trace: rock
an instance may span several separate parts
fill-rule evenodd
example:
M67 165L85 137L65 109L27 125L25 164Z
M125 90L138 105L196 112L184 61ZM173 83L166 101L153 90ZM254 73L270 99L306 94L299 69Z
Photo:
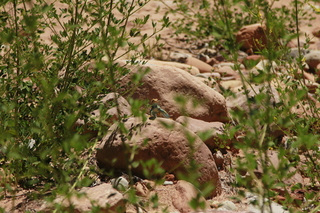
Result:
M131 115L131 107L127 100L125 99L117 93L110 93L106 95L100 100L93 103L96 105L100 105L100 104L104 105L105 108L109 108L106 112L105 117L105 121L111 125L112 124L120 118L123 118L127 116ZM94 130L93 131L91 127L92 125L92 121L85 122L84 120L80 119L78 119L72 128L75 130L80 127L84 128L83 129L82 134L90 135L90 137L95 137L98 133L98 131ZM90 112L91 117L90 118L90 119L95 120L100 120L100 111L101 110L97 109Z
M226 143L227 142L221 140L218 135L222 135L224 131L224 124L220 122L207 122L200 120L184 116L180 116L175 120L177 121L196 134L200 136L204 134L208 136L207 137L204 141L208 148L212 150L218 148L223 145L229 145L224 143Z
M210 73L203 73L195 75L197 77L207 78L220 79L221 77L222 76L218 73L212 72L208 72Z
M182 70L177 68L165 66L166 67L156 66L139 66L121 79L120 83L122 86L122 90L127 91L131 90L135 86L132 81L132 77L138 74L141 70L150 69L150 70L141 80L141 84L133 91L132 98L146 100L158 99L158 104L169 114L171 118L175 119L184 113L189 115L191 117L211 122L216 121L227 122L229 119L224 97L216 91L208 86L198 78L193 76ZM176 101L179 98L180 103Z
M154 176L163 176L163 174L156 174L153 167L143 168L142 164L144 164L152 159L159 163L166 172L176 175L181 173L188 174L196 171L190 171L190 161L194 160L197 165L203 165L198 171L199 176L198 180L200 184L211 182L216 189L212 192L211 196L215 196L221 192L221 185L217 169L212 154L208 148L201 140L198 136L178 123L172 120L164 118L158 118L143 123L137 118L131 117L124 124L129 131L128 135L119 135L117 123L110 127L107 135L103 138L97 151L96 156L99 167L108 170L126 170L128 167L128 157L127 152L135 147L135 154L132 158L132 162L139 162L139 165L132 167L132 172L139 177ZM186 137L186 134L195 139L191 148L189 142ZM166 126L170 127L170 129L165 127ZM193 155L190 154L194 151Z
M280 181L288 185L291 185L299 183L304 184L304 182L303 178L296 168L292 167L288 167L290 168L284 168L287 170L287 174L291 174L284 177L289 177ZM279 156L279 152L275 150L268 150L268 157L270 161L270 162L276 169L277 170L281 170L285 169L278 166L282 165L282 167L284 163L282 162L287 161L288 161L284 155L280 161ZM260 168L260 171L263 172L263 170L264 169Z
M314 71L318 65L319 63L320 65L320 51L312 50L314 51L310 51L310 53L309 53L304 56L305 58L306 63L307 63L312 71Z
M154 60L151 60L147 61L146 65L151 65L166 66L170 66L178 68L184 70L193 75L196 75L200 73L199 69L197 67L176 62L162 61Z
M142 182L137 182L137 184L136 182L134 186L136 193L136 195L143 197L148 197L148 196L150 192L150 191L146 185L147 184L145 184Z
M224 169L224 157L221 152L222 151L217 150L219 151L217 151L214 153L213 154L213 155L217 168L220 170Z
M251 73L255 75L261 74L259 73L262 72L268 72L269 68L271 72L272 71L276 71L278 69L278 65L273 60L270 64L270 61L265 59L266 60L261 60L256 66L249 71Z
M208 64L196 58L192 57L189 57L187 58L185 63L192 66L197 67L199 69L200 73L207 72L211 72L213 70L212 66L211 66Z
M129 188L129 183L127 179L126 178L121 176L121 177L111 179L110 182L115 189L122 191L124 191Z
M192 56L190 54L180 53L174 52L170 54L170 58L173 62L174 61L182 63L185 63L187 59L188 58Z
M236 35L236 43L241 44L241 48L248 53L251 54L256 51L260 51L260 50L264 49L267 44L267 40L265 32L266 31L266 27L261 25L260 23L256 24L249 25L242 27Z
M73 212L87 212L93 210L93 208L96 212L99 208L99 212L125 212L125 204L123 195L113 188L111 184L106 183L93 187L85 187L81 189L78 193L83 195L79 197L77 195L73 195L70 199L63 197L59 197L53 201L56 204L62 204L65 208L67 211L68 209ZM46 204L41 207L41 212L52 212L54 207L49 206Z
M241 80L231 80L227 81L222 81L220 82L220 86L224 88L222 89L229 90L230 90L234 92L239 92L238 90L240 89L243 84Z
M231 201L226 200L226 201L221 202L221 207L218 208L218 210L225 210L232 211L236 211L237 209L236 205Z
M251 213L253 212L247 211L236 211L224 210L210 209L206 209L202 211L194 211L190 213Z
M193 198L197 198L199 192L191 183L181 180L179 180L176 184L170 185L160 185L155 188L155 190L150 193L150 197L155 196L157 193L158 201L159 205L156 212L163 212L162 210L166 208L166 212L190 212L193 210L190 206L189 203ZM199 201L204 203L206 207L206 201L204 197L200 196Z
M231 62L222 62L213 66L216 67L226 67L224 66L231 67L233 69L235 67L235 63ZM240 64L238 65L240 65L240 69L245 69L244 65Z
M254 194L252 193L248 193L247 191L246 196L246 197L250 204L248 208L246 209L252 213L261 213L262 211L266 213L289 213L289 211L285 210L284 207L277 203L273 201L271 201L270 205L264 205L263 208L261 207L263 198L259 195ZM251 203L257 203L260 205L254 205ZM267 202L267 200L266 200L263 202ZM271 210L270 208L271 206Z
M110 93L105 96L99 101L95 102L95 104L102 104L107 108L109 108L106 113L107 115L112 116L106 120L108 122L112 124L113 123L118 120L120 115L120 118L131 115L131 107L127 100L121 96L117 93ZM98 109L92 112L91 113L94 118L99 119L100 115L100 110Z
M242 62L243 65L245 65L245 67L250 69L251 68L257 65L260 61L264 59L264 57L260 55L251 55L249 56L248 56L245 58L244 59Z
M312 34L316 37L320 38L320 27L316 27L312 30Z
M271 84L271 88L266 84L260 84L258 85L252 85L251 87L247 87L248 92L248 96L250 100L252 109L252 111L260 110L262 109L261 105L255 103L254 98L256 95L263 94L270 94L270 99L268 104L276 106L275 105L280 102L280 96L277 90L276 91L276 87ZM227 106L232 109L241 109L245 111L246 113L250 113L249 110L247 97L244 92L244 90L241 85L241 87L237 89L234 89L239 91L234 95L236 96L231 96L227 98Z
M215 72L219 73L222 77L226 77L233 76L236 78L239 78L239 74L229 66L222 66L218 67L215 67L214 72Z
M316 37L320 38L320 27L317 27L313 29L312 34Z
M214 58L210 58L206 63L210 65L211 66L212 66L219 63L219 61L218 60Z
M289 52L289 55L288 56L292 58L297 59L299 56L299 48L295 47L293 48L291 48ZM302 48L300 48L300 54L303 56L311 52L310 51L310 50Z
M204 48L198 52L200 53L198 54L202 54L208 56L210 58L211 58L217 55L218 51L216 49L210 48Z

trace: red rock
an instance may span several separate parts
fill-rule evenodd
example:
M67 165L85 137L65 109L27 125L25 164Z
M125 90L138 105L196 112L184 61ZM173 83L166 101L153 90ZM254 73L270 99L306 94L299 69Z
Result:
M267 40L265 30L266 32L266 27L261 25L260 23L256 24L249 25L242 27L236 35L236 41L237 43L243 45L240 47L248 53L251 54L256 51L258 51L264 48L267 44Z
M312 30L312 34L316 37L320 38L320 27L316 27Z
M315 51L310 51L309 53L304 56L305 57L305 61L309 66L311 70L317 70L315 69L319 68L320 60L320 51L314 50Z
M187 58L185 63L189 65L197 67L199 69L200 73L207 72L211 72L213 70L212 66L211 66L208 64L196 58L192 57L189 57Z
M94 204L94 208L96 212L99 208L99 212L125 212L125 203L123 195L119 192L113 188L111 184L104 183L94 187L84 187L78 192L86 195L80 197L73 195L70 199L63 197L58 197L53 203L58 203L63 205L66 210L70 209L68 212L83 212L88 212L93 210L93 202ZM43 212L52 212L53 207L44 205L40 211Z
M219 67L215 67L214 72L220 73L219 74L223 77L228 77L232 76L236 78L239 78L239 74L229 66L223 66Z
M245 58L244 59L242 62L242 64L246 66L246 67L250 66L252 66L248 68L250 68L255 65L259 63L259 60L260 62L263 58L264 60L264 57L260 55L250 55Z
M214 58L210 58L207 62L207 65L208 63L211 67L212 66L219 63L219 61L218 60Z
M139 66L133 70L127 75L122 78L120 82L123 91L130 91L135 86L132 82L132 76L147 68L150 70L141 80L141 84L132 92L132 98L146 100L158 99L158 104L169 114L171 118L175 119L185 113L194 118L210 122L217 121L225 122L229 120L228 111L226 105L225 98L215 90L208 86L200 79L180 69L166 66ZM177 98L183 99L180 104L176 102ZM196 106L195 103L199 103Z
M208 148L212 150L216 148L221 148L219 147L223 144L228 145L230 144L226 144L226 141L222 141L219 137L219 135L223 134L224 128L224 124L220 122L207 122L200 120L191 118L189 117L181 116L176 119L176 121L184 125L190 130L198 135L209 131L211 136L204 141Z
M159 205L156 212L163 212L162 210L166 208L167 213L168 212L180 212L185 213L190 212L193 210L190 206L189 203L193 198L197 198L199 191L190 183L182 180L178 180L177 184L164 186L157 186L154 191L150 192L150 197L155 195L156 194L157 194L158 200ZM201 195L199 201L204 203L206 207L206 201Z
M175 62L163 61L153 60L149 60L147 63L147 65L151 65L166 66L170 66L178 68L184 70L193 75L196 75L200 73L199 69L197 67L186 64Z
M124 170L128 168L127 154L125 154L129 149L124 147L136 148L134 152L136 154L131 158L135 162L141 162L137 167L132 167L132 172L139 177L145 177L148 173L153 176L161 178L163 175L154 173L154 168L143 168L141 163L146 162L151 159L155 159L166 172L176 175L182 173L186 175L196 171L190 171L190 163L193 159L196 164L202 166L197 172L199 176L198 180L200 184L207 183L212 183L215 189L210 196L215 196L221 192L221 185L216 165L211 152L208 148L198 136L184 127L180 124L170 119L162 118L158 118L143 123L136 118L131 117L124 124L129 131L128 136L119 134L117 123L110 127L109 132L102 140L96 155L99 167L109 171L113 169ZM190 143L186 138L186 134L195 139L191 149ZM163 123L172 128L169 129L164 127ZM140 128L135 130L135 126ZM124 137L124 141L120 140ZM192 150L194 151L191 156Z

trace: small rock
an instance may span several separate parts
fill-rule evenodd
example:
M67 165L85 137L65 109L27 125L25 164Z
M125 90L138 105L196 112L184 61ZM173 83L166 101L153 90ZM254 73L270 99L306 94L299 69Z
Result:
M311 70L315 70L317 67L319 63L320 65L320 51L313 50L315 51L312 51L304 56L305 58L306 63L308 64Z
M147 186L144 182L139 182L135 183L134 187L137 195L139 196L146 197L149 195L150 191Z
M219 149L218 152L217 150L214 154L213 152L213 156L215 160L215 162L216 164L218 169L220 170L224 168L224 157Z
M261 213L262 209L261 210L262 197L259 195L258 195L251 193L246 193L246 197L249 202L251 203L248 208L247 210L253 213ZM271 201L271 206L270 204L271 209L270 210L269 205L264 205L264 211L262 212L269 213L289 213L289 211L285 210L284 207L277 203L273 201ZM256 203L261 205L253 205L256 204ZM267 200L263 201L266 202L267 202Z
M184 70L193 75L196 75L200 73L199 69L197 67L184 64L185 63L172 62L166 61L150 60L148 61L147 61L146 65L150 65L165 66L170 66L178 68Z
M85 195L79 197L75 195L68 199L64 197L59 197L53 202L57 204L62 204L66 210L70 209L74 210L71 212L86 212L91 211L94 203L96 212L99 208L99 212L125 212L125 204L124 199L122 194L113 188L111 184L106 183L93 187L84 187L78 192ZM45 203L41 208L40 212L52 212L51 209L55 208Z
M264 57L260 55L252 55L248 56L242 61L243 65L247 68L252 68L252 67L257 65Z
M190 54L180 53L175 52L170 54L170 58L173 62L174 61L182 63L185 63L188 57L192 57L191 56Z
M221 75L218 73L212 72L208 72L210 73L203 73L195 75L196 77L200 77L208 79L206 78L212 78L217 79L221 78Z
M157 194L159 206L158 205L158 210L160 210L166 208L168 212L191 212L192 210L189 204L190 201L194 198L198 197L199 195L198 196L199 191L190 183L186 181L180 180L176 183L178 184L163 186L165 185L160 185L155 188L155 190L150 193L150 197L155 196L153 195ZM200 195L199 201L204 203L205 204L206 204L206 200L202 197ZM161 211L156 211L159 212L163 212Z
M261 73L259 72L264 72L268 71L269 68L272 71L279 69L278 68L277 64L273 60L270 64L269 60L264 59L266 60L261 60L255 67L250 70L250 74L251 73L255 75L257 75Z
M234 92L238 92L238 88L242 86L243 84L241 80L229 80L227 81L221 81L220 83L220 87L221 85L224 89L233 91Z
M228 77L232 76L236 78L239 78L239 74L229 66L220 66L222 67L215 68L214 71L215 72L219 73L222 77Z
M220 63L217 59L213 58L211 58L207 61L207 65L208 63L211 67L212 66L216 64Z
M293 58L295 59L299 57L299 48L295 47L293 48L291 48L289 52L289 57ZM302 48L300 48L300 54L303 56L309 53L310 51L310 50Z
M222 206L217 209L219 210L225 210L236 211L237 209L236 205L231 201L225 200L227 201L223 201L220 205Z
M173 181L164 181L163 185L173 185L174 184Z
M129 183L127 179L121 176L122 177L116 178L114 178L110 180L111 183L114 188L118 190L123 191L129 188Z
M196 58L192 57L189 57L187 58L185 63L189 65L197 67L199 69L200 73L207 72L211 72L213 70L212 66L211 66L208 64Z
M267 28L259 23L257 24L248 25L243 27L242 27L236 35L236 43L241 44L241 48L249 54L253 54L253 52L258 51L264 49L267 44L267 40L265 32Z

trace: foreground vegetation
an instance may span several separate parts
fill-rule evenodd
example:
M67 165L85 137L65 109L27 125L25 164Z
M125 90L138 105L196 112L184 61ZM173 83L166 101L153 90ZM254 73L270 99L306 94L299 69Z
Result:
M118 104L114 102L107 107L97 104L97 96L119 91L119 79L129 71L126 66L121 66L115 62L124 56L132 63L150 56L153 50L146 42L150 39L161 40L160 31L168 27L175 29L175 35L184 35L187 43L206 41L211 46L219 47L224 57L229 61L237 62L240 46L235 41L234 33L242 26L255 23L261 23L267 25L268 46L259 52L264 58L284 66L295 76L305 65L302 53L296 60L286 58L288 51L286 44L293 39L297 39L299 48L308 48L308 42L301 46L299 39L299 21L310 17L302 8L308 2L293 0L290 8L271 9L269 1L224 0L195 2L175 1L174 9L168 6L168 12L181 15L182 19L171 23L166 15L158 22L151 20L150 15L138 18L131 18L135 13L147 4L150 0L126 1L90 1L84 0L62 1L49 4L41 1L30 2L22 0L8 0L1 3L0 20L0 41L2 45L0 68L0 135L1 195L4 199L8 194L15 195L20 188L32 190L29 196L33 199L46 199L51 200L59 194L66 195L74 193L73 189L91 185L95 180L89 177L99 172L90 162L98 142L112 123L107 123L108 117L107 113L101 113L100 119L92 119L90 115L91 110L99 109L104 112ZM271 93L261 93L252 100L248 97L249 114L239 111L231 113L236 125L229 126L230 139L237 131L246 134L242 142L233 145L245 153L245 162L238 162L238 168L253 171L258 160L262 162L263 174L259 178L251 171L252 178L259 183L259 187L249 187L252 180L247 181L237 176L236 187L244 187L270 199L275 195L270 189L284 186L280 181L291 175L286 172L288 167L296 167L299 160L299 154L305 155L307 160L302 172L305 176L310 178L310 187L319 184L320 173L319 163L319 114L315 104L308 97L308 89L302 79L290 80L275 75L273 68L269 66L258 75L248 79L241 75L243 83L248 86L264 82L267 91L271 91L271 85L273 81L286 82L277 88L281 99L275 108L271 103ZM295 136L290 149L286 149L269 133L276 127L289 136ZM268 165L267 150L278 149L281 159L280 170ZM147 101L129 99L135 116L145 116ZM300 206L319 205L319 193L312 191L306 195L308 202ZM88 130L98 133L94 138L89 134L84 134L84 129L75 125L79 119L92 123ZM290 110L298 104L307 111L311 112L310 116L298 116ZM141 28L151 21L154 32L148 35L141 33ZM292 200L289 196L283 205L291 207ZM265 110L255 110L252 106L253 102ZM50 43L44 40L48 32L51 32ZM134 82L138 84L143 75L135 76ZM314 98L318 100L320 92L317 88ZM235 68L241 74L240 64L236 63ZM252 147L258 151L257 155L252 154ZM305 208L309 212L317 212L318 210ZM294 188L305 188L298 183ZM233 94L226 90L225 97ZM137 202L135 198L127 202ZM118 123L124 119L119 117ZM279 39L283 42L279 46Z

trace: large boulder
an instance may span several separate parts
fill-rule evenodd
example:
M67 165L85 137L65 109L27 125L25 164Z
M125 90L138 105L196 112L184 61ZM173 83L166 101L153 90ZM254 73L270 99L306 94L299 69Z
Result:
M132 94L133 98L137 99L148 100L157 99L160 106L166 111L167 111L171 118L175 119L181 115L186 114L190 117L210 122L215 121L219 121L224 122L228 121L228 113L224 97L216 91L208 86L200 79L178 68L165 66L140 66L131 69L133 70L121 79L120 83L124 91L129 91L133 89ZM149 68L149 72L141 79L141 84L134 88L132 77L137 77L141 71ZM181 101L177 104L177 97Z
M219 194L221 190L221 185L216 165L212 153L198 136L178 123L170 119L160 118L143 122L137 118L131 117L123 124L128 131L127 135L121 134L118 130L120 125L116 124L111 126L107 135L102 140L96 155L99 167L109 170L127 170L129 161L139 163L133 167L131 167L134 174L141 177L146 177L146 174L155 174L155 166L151 166L143 168L142 164L146 164L147 160L155 159L165 171L176 175L181 174L189 175L195 172L200 175L198 180L201 184L211 182L216 189L212 192L212 196ZM195 161L196 165L202 165L197 171L192 170L190 166L191 161ZM186 138L192 138L194 141L190 141Z

